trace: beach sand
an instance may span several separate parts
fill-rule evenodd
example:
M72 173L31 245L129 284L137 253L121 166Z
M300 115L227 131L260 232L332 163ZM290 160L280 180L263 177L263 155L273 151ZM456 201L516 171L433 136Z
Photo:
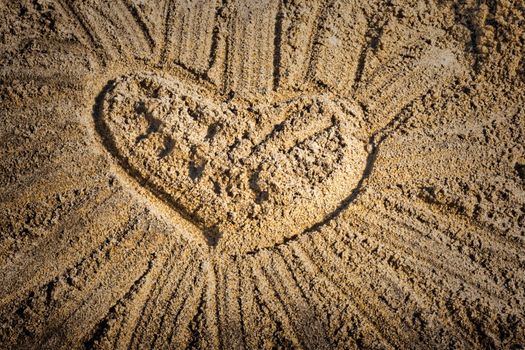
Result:
M265 348L346 349L525 349L525 4L521 1L460 0L322 1L271 0L259 1L140 1L2 0L0 12L0 349L146 349L246 349Z

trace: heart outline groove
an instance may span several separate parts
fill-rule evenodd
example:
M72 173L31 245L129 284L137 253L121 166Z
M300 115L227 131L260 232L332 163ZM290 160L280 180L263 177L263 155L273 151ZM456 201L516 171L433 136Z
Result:
M366 174L370 172L375 148L370 146L369 139L363 131L363 115L358 105L330 94L303 94L280 101L254 104L244 101L230 101L218 98L201 86L171 77L162 77L155 73L137 73L123 75L109 83L97 99L95 110L97 129L106 147L126 173L183 217L199 228L206 243L216 251L230 255L248 254L283 243L317 227L335 215L354 198Z
M380 145L412 116L403 112L411 103L464 71L460 55L451 49L435 47L419 41L427 49L407 47L408 56L401 56L386 63L385 67L366 73L352 88L352 92L342 94L326 89L283 91L258 97L219 93L216 86L183 74L179 76L148 71L125 73L110 81L97 96L93 110L95 126L103 144L118 165L144 189L172 209L187 231L215 253L234 255L252 254L284 244L308 232L314 232L336 217L356 199L372 172Z

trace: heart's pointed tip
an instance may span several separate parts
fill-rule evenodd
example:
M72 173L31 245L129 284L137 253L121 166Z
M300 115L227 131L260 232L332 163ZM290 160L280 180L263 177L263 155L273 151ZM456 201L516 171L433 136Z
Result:
M211 248L209 249L215 250L218 245L220 240L222 236L222 234L215 225L202 231L207 244Z

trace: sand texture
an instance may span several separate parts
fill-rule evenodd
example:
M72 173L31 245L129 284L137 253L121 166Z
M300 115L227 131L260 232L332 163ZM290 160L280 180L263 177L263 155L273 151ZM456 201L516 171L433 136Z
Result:
M0 0L0 349L525 349L525 3L521 0L333 0L317 1L283 0L163 1L127 0Z

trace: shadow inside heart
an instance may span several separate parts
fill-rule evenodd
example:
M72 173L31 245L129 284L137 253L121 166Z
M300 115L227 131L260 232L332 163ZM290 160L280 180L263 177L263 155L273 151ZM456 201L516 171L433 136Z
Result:
M364 179L370 171L375 157L375 148L368 154L365 149L368 140L359 139L356 135L357 125L363 120L359 110L352 105L328 95L301 96L271 105L248 105L231 101L227 103L215 100L200 87L148 73L125 75L109 83L97 99L94 111L97 129L107 149L127 173L186 219L199 227L208 244L227 254L245 254L288 241L306 231L314 230L335 216L355 198Z

